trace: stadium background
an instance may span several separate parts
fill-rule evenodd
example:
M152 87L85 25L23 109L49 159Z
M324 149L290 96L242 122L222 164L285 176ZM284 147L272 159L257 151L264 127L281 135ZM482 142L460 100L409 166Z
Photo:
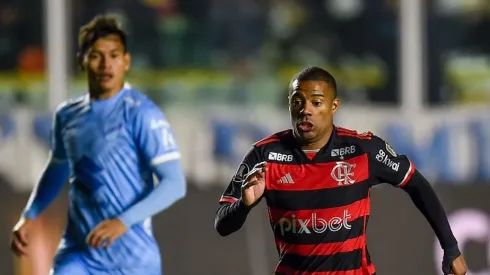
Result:
M361 130L370 130L384 137L401 153L408 154L434 185L446 208L469 265L470 274L490 275L490 129L490 62L490 2L483 0L369 0L289 0L45 0L1 0L0 5L0 202L0 274L10 275L45 274L60 235L65 216L66 192L39 221L32 235L34 261L28 259L14 260L8 249L9 234L46 159L51 110L66 97L84 92L85 84L75 65L76 38L78 27L100 12L116 12L130 34L129 46L133 56L133 65L129 81L146 92L160 104L172 123L182 153L189 184L188 197L154 219L154 232L162 247L165 274L261 275L271 274L277 258L263 205L253 212L243 230L227 238L220 238L212 227L218 199L248 146L254 141L288 125L286 89L290 77L300 68L309 65L319 65L331 70L338 80L343 105L336 121L340 125ZM369 229L370 250L380 274L439 274L440 252L431 229L403 192L382 186L373 192L373 212Z

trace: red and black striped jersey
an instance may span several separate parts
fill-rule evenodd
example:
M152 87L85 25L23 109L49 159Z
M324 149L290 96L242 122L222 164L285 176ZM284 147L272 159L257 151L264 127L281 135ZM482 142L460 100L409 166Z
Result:
M360 134L352 130L335 127L329 142L316 153L303 151L295 140L291 130L282 131L256 143L246 155L220 201L232 203L240 199L242 181L249 171L258 163L265 161L267 166L266 179L266 189L263 196L266 200L270 221L279 255L279 262L274 274L359 275L375 275L375 268L371 261L366 245L366 229L370 212L370 188L381 183L387 183L399 187L403 186L409 181L415 170L414 164L405 156L397 154L387 142L369 132Z

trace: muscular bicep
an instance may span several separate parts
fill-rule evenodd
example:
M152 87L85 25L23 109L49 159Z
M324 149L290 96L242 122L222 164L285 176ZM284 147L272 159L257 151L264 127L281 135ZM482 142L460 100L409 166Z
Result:
M379 137L373 136L373 139L369 143L370 166L372 174L382 183L387 183L395 186L402 187L407 184L415 171L415 167L411 160L407 156L398 154L389 144Z
M220 203L233 203L241 198L241 188L243 181L248 173L249 173L254 166L262 161L255 147L254 147L248 151L242 161L238 167L229 184L223 193L220 199Z

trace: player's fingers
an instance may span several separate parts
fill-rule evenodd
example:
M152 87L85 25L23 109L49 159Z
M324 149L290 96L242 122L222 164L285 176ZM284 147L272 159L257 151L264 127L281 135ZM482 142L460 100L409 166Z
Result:
M99 234L97 237L96 242L96 246L97 248L102 247L104 247L113 234L114 236L113 228L104 226L99 232Z
M251 187L259 184L259 180L255 179L250 181L245 182L242 186L242 188L249 188Z
M16 238L22 245L27 246L28 244L27 236L26 236L27 234L23 231L22 231L18 230L20 231L15 231L14 234Z
M261 170L262 170L266 168L266 162L262 162L257 164L253 167L258 169Z
M106 238L105 240L104 247L107 248L109 246L123 234L124 233L116 230L113 230L115 231L109 233Z
M86 242L90 247L91 245L91 241L93 237L94 231L93 229L87 236L85 242L86 240Z
M265 172L265 167L256 167L250 171L245 178L244 182L252 180L255 178L259 177L263 177Z
M104 244L104 248L106 248L110 246L117 238L118 236L115 234L112 235L107 238L106 239L105 243Z
M95 241L95 242L94 246L98 248L102 246L107 237L108 234L104 231L105 232L101 232L96 236Z
M105 249L107 248L111 245L112 241L112 238L107 238L103 244L103 246L101 246Z
M96 244L97 239L104 230L105 228L106 227L104 222L98 224L89 234L86 239L87 244L88 244L91 246L95 246Z
M91 231L89 235L87 236L86 241L89 246L95 246L96 240L97 237L99 233L99 229L97 228L95 228L95 229Z
M11 246L12 250L15 254L19 256L28 255L27 247L22 244L17 238L14 238L12 241Z
M264 162L254 167L254 169L252 171L257 174L258 173L265 173L267 169L265 162Z
M258 169L260 170L253 171L253 174L250 174L250 176L246 178L245 182L246 181L249 181L260 180L265 178L265 171Z
M94 236L92 247L97 248L99 247L99 241L101 238L101 236L96 236L95 238Z
M260 171L262 172L258 172L256 175L257 178L260 179L264 179L265 177L265 171Z
M249 173L251 174L248 174L245 178L243 182L243 186L244 185L249 182L253 181L257 179L257 176L255 174Z
M14 239L12 239L10 243L10 247L12 251L15 255L20 256L21 253L20 252L18 248L17 247L16 243Z

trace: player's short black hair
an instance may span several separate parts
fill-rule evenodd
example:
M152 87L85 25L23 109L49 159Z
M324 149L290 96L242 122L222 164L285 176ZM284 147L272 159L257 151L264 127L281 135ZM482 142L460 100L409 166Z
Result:
M122 28L120 23L114 16L108 15L99 15L94 17L90 22L80 28L79 33L79 54L84 55L87 51L98 39L111 35L118 35L123 46L125 53L127 50L127 36L126 32Z
M297 79L298 82L305 81L324 81L332 88L334 97L335 99L337 96L337 84L335 79L331 73L326 70L319 67L314 66L310 66L301 70L300 72L293 77L290 83L289 94L292 94L293 84Z

